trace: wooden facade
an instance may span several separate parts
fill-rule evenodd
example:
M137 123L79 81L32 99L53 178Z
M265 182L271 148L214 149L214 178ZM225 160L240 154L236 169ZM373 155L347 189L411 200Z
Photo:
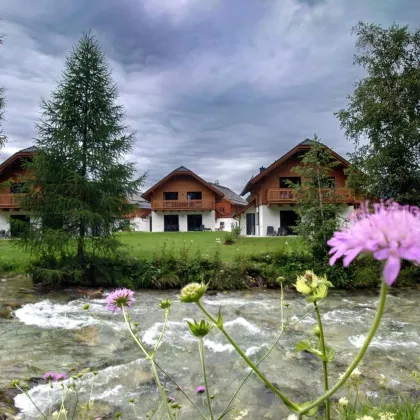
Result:
M19 199L24 195L19 192L19 188L22 184L23 178L25 174L24 162L32 159L34 155L34 148L29 148L20 151L11 156L0 165L0 209L6 210L11 209L15 210L20 208Z
M244 194L249 192L251 196L251 200L255 200L257 206L263 205L282 204L292 204L296 202L295 191L286 185L282 185L282 180L299 177L292 169L301 165L301 155L310 149L310 145L300 144L267 168L261 168L260 173L249 181L247 185L241 193ZM334 185L334 194L336 201L349 204L359 203L361 201L351 193L350 189L346 188L346 177L344 171L350 164L340 156L331 151L333 156L341 163L331 171L331 178ZM326 197L331 190L328 188L324 188Z

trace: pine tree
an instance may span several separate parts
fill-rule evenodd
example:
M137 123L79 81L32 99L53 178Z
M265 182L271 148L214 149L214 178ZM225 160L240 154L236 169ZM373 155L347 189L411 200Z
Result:
M51 99L42 101L42 116L37 126L36 152L33 161L27 164L28 174L26 181L27 194L22 203L22 207L30 212L33 222L21 244L44 261L51 258L66 261L73 258L74 272L85 277L92 258L114 254L121 245L113 231L117 223L134 209L128 199L138 191L144 180L144 175L134 180L135 170L133 163L124 162L125 155L133 149L134 133L127 133L127 128L123 123L124 114L123 107L117 104L118 95L117 88L113 81L104 55L94 37L90 33L84 34L67 59L61 82L51 95Z
M302 165L295 167L292 171L300 176L301 181L300 184L294 184L290 185L296 190L296 212L298 215L298 223L294 230L308 242L315 257L325 257L328 252L327 242L339 225L339 216L343 206L340 203L340 198L333 187L331 177L332 171L340 164L332 155L329 149L320 142L319 138L315 135L314 139L311 140L311 149L303 155L301 160Z
M6 137L2 135L3 129L2 124L4 117L5 102L4 89L3 87L0 87L0 147L4 146L5 141ZM0 34L0 47L3 43L3 41L4 35Z

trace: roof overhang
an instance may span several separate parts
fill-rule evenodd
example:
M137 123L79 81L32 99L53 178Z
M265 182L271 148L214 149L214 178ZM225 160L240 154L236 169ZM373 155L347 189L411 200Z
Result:
M166 182L173 177L177 175L188 175L192 177L212 191L218 196L222 198L225 194L200 177L190 170L186 171L180 171L174 170L154 185L141 195L146 200L150 201L152 195L155 190Z
M233 215L233 218L235 218L243 213L254 205L256 205L256 198L253 198L248 204L239 211Z
M250 179L244 188L240 195L242 196L251 191L252 186L256 184L272 171L275 169L298 152L303 151L308 151L311 149L311 145L299 144L292 149L270 165L265 170L261 172L256 176ZM341 156L328 147L323 145L331 154L334 158L338 161L346 168L350 166L349 162Z
M0 172L2 172L9 167L18 160L20 159L31 158L34 156L35 152L16 152L7 159L2 163L0 165Z

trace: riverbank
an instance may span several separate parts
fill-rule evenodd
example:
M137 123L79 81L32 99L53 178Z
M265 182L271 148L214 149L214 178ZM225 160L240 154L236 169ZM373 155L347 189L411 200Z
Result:
M285 285L293 285L297 276L310 269L319 274L325 274L336 288L375 288L380 274L380 264L370 258L361 259L345 269L340 263L330 268L327 258L321 260L313 258L302 240L297 237L281 237L257 238L239 237L233 244L227 245L223 243L223 232L155 233L127 232L118 234L126 248L116 256L108 259L92 260L90 280L74 278L57 275L50 283L59 287L64 287L69 285L78 286L112 287L125 286L135 289L164 289L179 288L192 281L206 281L213 290L240 290L254 288L279 288L277 278L283 276ZM0 242L0 272L9 275L26 273L30 265L30 258L17 245L16 241L4 241ZM404 265L397 286L416 285L420 284L420 268L409 265ZM68 264L50 259L44 261L44 268L50 273ZM32 272L36 271L38 265L32 265Z

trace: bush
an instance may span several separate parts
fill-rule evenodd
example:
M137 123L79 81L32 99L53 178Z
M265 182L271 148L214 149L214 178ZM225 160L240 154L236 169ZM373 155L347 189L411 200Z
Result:
M231 245L235 243L235 240L233 234L229 232L228 231L225 235L224 242L225 245Z

